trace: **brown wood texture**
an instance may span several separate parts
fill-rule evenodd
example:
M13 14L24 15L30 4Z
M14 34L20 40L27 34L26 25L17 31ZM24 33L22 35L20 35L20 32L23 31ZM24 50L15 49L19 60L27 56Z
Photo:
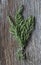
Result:
M0 11L2 7L2 10L1 14L2 16L0 20L0 57L1 65L41 65L41 0L7 0L9 1L5 0L4 1L5 3L0 4ZM24 10L24 14L23 12L24 18L26 18L31 15L35 16L36 20L36 25L35 30L32 35L31 40L30 40L26 49L27 60L23 60L21 61L17 60L15 53L16 53L17 47L18 47L16 42L13 37L9 32L9 24L7 19L8 11L13 18L15 17L15 15L16 11L21 4L23 4L25 9Z

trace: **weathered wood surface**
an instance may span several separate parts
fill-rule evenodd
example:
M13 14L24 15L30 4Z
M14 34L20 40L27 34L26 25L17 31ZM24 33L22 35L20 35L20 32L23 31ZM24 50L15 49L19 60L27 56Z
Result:
M1 63L2 65L41 65L41 0L8 0L8 4L6 3L7 1L6 0L3 0L6 1L6 2L5 2L6 4L5 5L4 7L2 7L3 10L2 13L3 13L2 20L0 20L0 50L1 52L0 52L0 59L2 63ZM12 15L13 18L15 16L16 10L18 9L19 5L24 4L25 9L24 9L24 17L27 18L29 15L32 15L36 17L36 26L31 38L31 40L29 41L28 46L27 45L26 54L27 54L27 60L25 61L24 59L23 61L19 61L16 59L15 53L17 49L17 44L10 33L9 33L9 24L6 16L7 16L7 9L9 12ZM10 8L8 9L8 7ZM7 7L7 6L9 6ZM6 4L7 4L7 5Z

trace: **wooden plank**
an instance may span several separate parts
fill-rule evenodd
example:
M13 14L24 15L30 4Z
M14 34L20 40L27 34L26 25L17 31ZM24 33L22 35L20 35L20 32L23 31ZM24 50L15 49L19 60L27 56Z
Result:
M41 0L10 0L12 1L8 0L8 6L7 8L6 2L4 8L3 7L3 12L2 21L0 21L0 46L2 54L0 56L2 55L2 57L0 58L2 62L2 65L41 65ZM16 11L21 4L24 4L24 8L25 7L23 15L24 15L24 18L26 18L31 15L35 16L36 20L36 25L35 30L32 35L30 42L29 40L29 45L28 45L26 50L27 60L25 61L26 60L19 61L17 60L15 55L17 48L18 47L16 42L13 37L9 32L9 24L7 18L7 10L8 10L12 17L16 17L15 16ZM9 10L8 8L9 7Z

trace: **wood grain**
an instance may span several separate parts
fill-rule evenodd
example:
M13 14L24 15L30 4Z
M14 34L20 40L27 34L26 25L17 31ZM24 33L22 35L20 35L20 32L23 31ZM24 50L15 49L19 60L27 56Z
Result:
M2 7L2 11L1 16L2 14L2 19L0 19L0 57L1 65L41 65L41 0L8 0L8 3L7 1L7 0L6 0L5 4L1 4L2 6L1 5L0 8L1 11L1 7ZM9 24L7 19L8 11L13 18L15 17L15 15L16 11L20 5L22 5L23 3L24 7L25 8L23 13L24 17L25 18L26 18L31 15L35 16L36 20L36 24L35 29L32 35L31 40L30 40L26 49L27 60L23 60L21 61L17 60L17 59L15 54L18 47L18 46L15 40L11 34L9 32Z

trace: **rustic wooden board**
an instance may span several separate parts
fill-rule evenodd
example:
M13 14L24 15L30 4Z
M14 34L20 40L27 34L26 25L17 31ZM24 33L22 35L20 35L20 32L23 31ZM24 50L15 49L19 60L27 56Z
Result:
M8 2L7 4L7 0L4 0L5 4L3 4L4 6L2 8L3 15L2 16L2 20L0 20L0 52L1 50L0 55L0 59L2 63L2 65L41 65L41 0L8 0ZM9 24L7 18L7 13L9 10L9 12L12 16L13 18L15 15L16 11L21 4L23 4L25 8L24 11L24 15L23 13L24 17L25 18L26 18L31 15L35 16L36 20L36 26L31 38L31 40L30 40L26 50L27 58L27 60L24 60L20 61L16 59L15 53L17 49L17 44L13 37L9 32ZM8 9L8 8L9 8L10 9Z

